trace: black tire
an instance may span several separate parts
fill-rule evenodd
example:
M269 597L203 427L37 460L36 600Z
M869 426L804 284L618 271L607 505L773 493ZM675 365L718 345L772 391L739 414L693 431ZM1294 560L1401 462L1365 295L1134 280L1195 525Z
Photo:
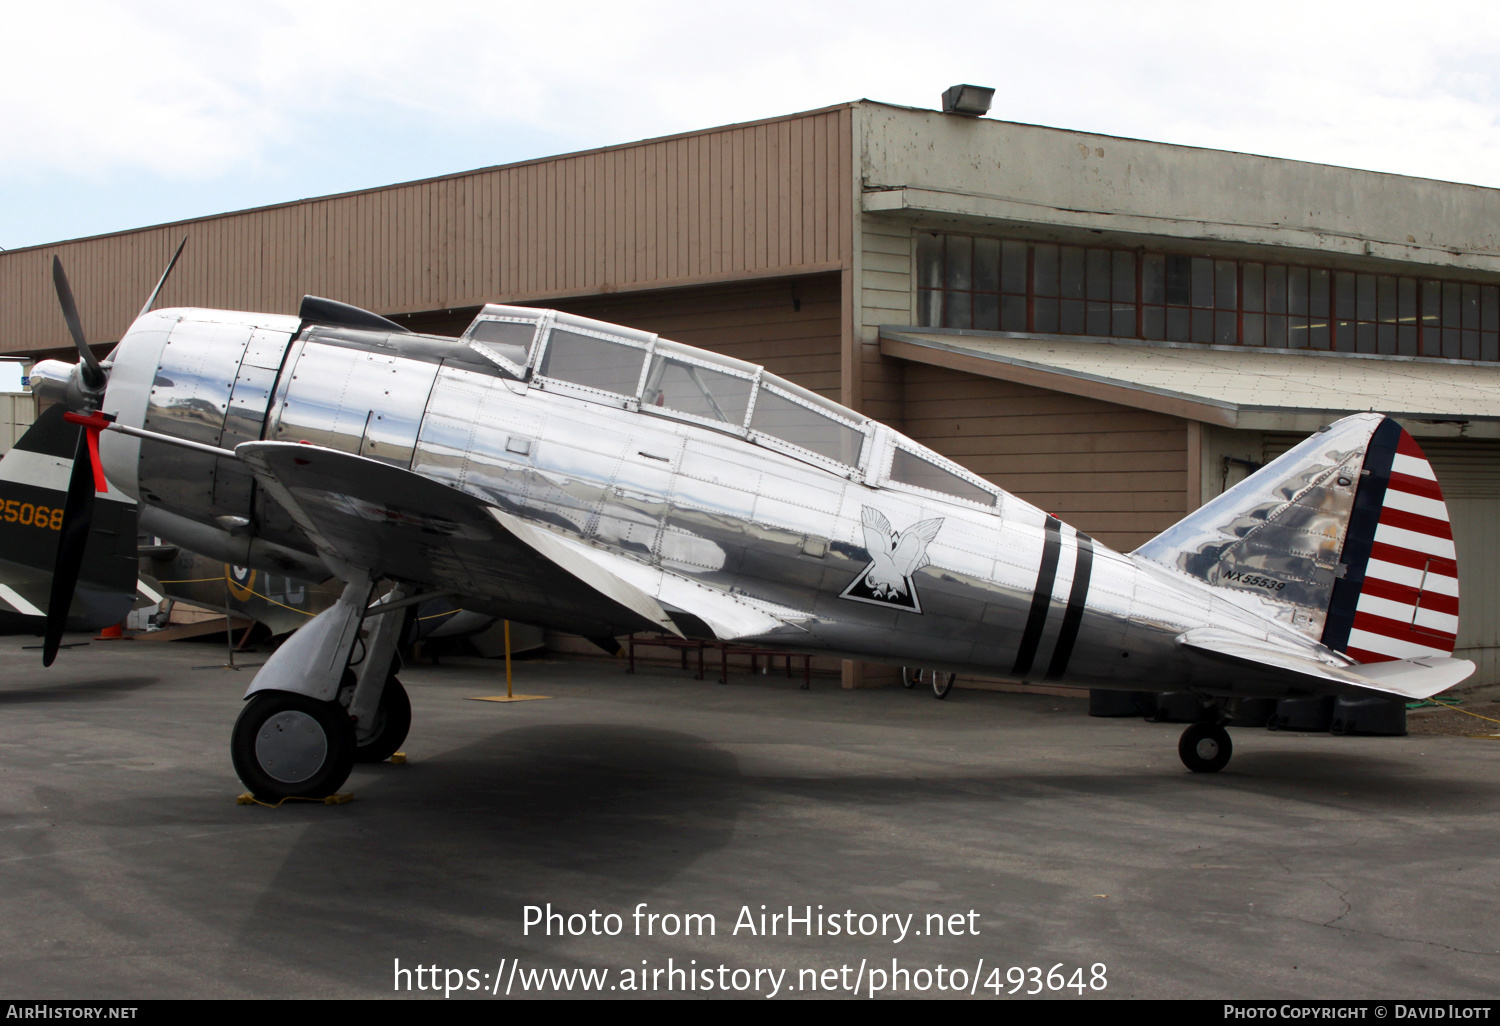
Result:
M1198 723L1189 726L1184 732L1179 742L1179 756L1186 767L1196 773L1208 773L1217 772L1226 766L1232 755L1232 745L1228 732L1217 724Z
M904 688L909 690L914 688L920 681L922 670L919 668L907 667L902 667L902 684Z
M354 763L355 738L353 725L337 701L322 702L300 694L271 690L257 692L246 703L233 728L230 752L237 775L257 799L274 802L288 797L321 799L335 793L348 778Z
M397 752L406 739L411 721L411 708L408 695L398 678L392 675L387 679L376 714L375 731L370 737L356 745L354 761L360 763L375 763L384 762Z
M952 689L957 673L945 673L935 670L930 672L933 690L935 698L941 700L946 698Z

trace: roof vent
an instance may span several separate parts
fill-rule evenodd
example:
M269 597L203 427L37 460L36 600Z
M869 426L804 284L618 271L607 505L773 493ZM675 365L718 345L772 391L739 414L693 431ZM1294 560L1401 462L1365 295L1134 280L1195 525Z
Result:
M949 87L942 95L942 112L974 117L979 117L989 112L995 89L969 84L960 84Z

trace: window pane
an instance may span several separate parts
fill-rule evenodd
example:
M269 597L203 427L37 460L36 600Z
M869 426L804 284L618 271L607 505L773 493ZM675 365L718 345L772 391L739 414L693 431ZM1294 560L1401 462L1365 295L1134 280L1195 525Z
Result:
M1222 345L1233 345L1237 343L1237 314L1229 311L1219 311L1214 314L1215 322L1215 334L1214 343Z
M549 336L539 373L543 375L601 390L629 396L635 396L645 359L645 350L554 327Z
M1115 251L1112 256L1112 298L1118 303L1133 303L1135 299L1135 254L1128 251Z
M1377 320L1394 323L1397 319L1397 279L1393 276L1379 276L1377 283Z
M947 289L969 290L972 286L972 239L966 236L950 235L946 237L946 262L944 283Z
M1460 328L1462 303L1461 292L1461 287L1459 283L1445 282L1442 287L1442 323L1445 328Z
M1315 269L1308 272L1309 314L1314 317L1321 317L1326 318L1330 316L1330 305L1331 273L1326 270Z
M1357 327L1355 351L1360 353L1375 354L1378 350L1376 325L1372 323L1359 323Z
M1426 327L1433 328L1440 326L1442 305L1442 290L1440 282L1430 281L1422 281L1421 286L1421 314L1422 322Z
M1110 336L1111 322L1111 308L1109 303L1101 301L1089 301L1087 305L1086 324L1086 334L1093 336Z
M1162 340L1166 338L1165 310L1161 307L1151 306L1142 307L1142 321L1144 338L1152 340Z
M1444 328L1441 332L1441 356L1445 358L1456 359L1461 357L1461 332L1454 328Z
M1034 300L1034 331L1041 333L1057 333L1059 324L1058 301L1054 299L1039 299Z
M1480 352L1480 332L1473 330L1462 331L1461 358L1467 360L1478 360Z
M1243 344L1250 346L1263 346L1265 342L1264 319L1263 315L1247 313L1243 315Z
M1355 275L1345 272L1339 272L1334 275L1334 312L1336 317L1340 319L1354 319L1356 307L1355 296Z
M1165 267L1166 302L1171 305L1188 305L1192 297L1192 258L1177 256L1167 256Z
M920 288L940 288L942 283L942 236L926 233L918 235L917 247L918 283Z
M974 241L974 276L973 287L976 292L998 292L1000 271L1000 242L995 239L980 238Z
M1115 303L1112 308L1111 327L1109 334L1115 337L1135 337L1137 332L1136 321L1136 308L1134 304Z
M1192 316L1192 334L1191 341L1199 343L1212 343L1214 339L1214 326L1213 321L1214 315L1212 310L1193 309L1191 312Z
M1064 300L1061 304L1061 311L1059 331L1065 334L1085 334L1086 321L1085 316L1085 304L1080 300Z
M1376 276L1368 274L1361 274L1356 276L1356 304L1354 316L1361 321L1376 321L1377 304L1376 300L1377 296ZM1340 316L1345 316L1341 310Z
M1481 352L1480 359L1486 361L1495 361L1500 360L1500 336L1493 332L1481 332Z
M1085 294L1085 251L1080 247L1070 247L1066 246L1061 248L1061 296L1065 298L1082 299Z
M1167 340L1177 342L1187 342L1191 340L1190 324L1190 311L1183 307L1167 307Z
M920 326L929 327L940 326L941 293L935 290L921 289L918 293L918 321Z
M657 355L654 359L641 400L643 406L663 407L730 424L741 425L745 422L752 385L751 380Z
M1309 320L1305 317L1294 316L1288 318L1288 348L1304 349L1309 347L1308 334Z
M1415 279L1409 278L1400 278L1398 282L1398 319L1405 324L1412 324L1416 323L1417 307L1417 283Z
M1025 294L1027 287L1027 246L1024 242L1004 241L1002 245L1002 290L1008 293Z
M1159 305L1167 302L1166 268L1167 258L1160 254L1145 254L1142 259L1142 303Z
M1480 326L1479 285L1466 283L1462 287L1462 328L1477 330Z
M1287 310L1287 292L1286 267L1278 265L1271 265L1266 268L1266 312L1274 314L1284 314Z
M1351 352L1356 350L1357 341L1356 330L1356 322L1349 320L1336 320L1333 322L1336 336L1332 341L1333 348L1343 352Z
M1380 323L1376 326L1378 343L1376 351L1383 355L1397 355L1397 328L1395 324Z
M894 454L890 476L892 481L986 504L993 504L995 495L923 458L898 447Z
M1488 332L1500 331L1500 291L1493 286L1482 286L1481 291L1481 304L1482 308L1481 323L1481 329Z
M1282 315L1268 315L1266 319L1266 346L1273 348L1289 348L1287 330L1287 318Z
M1023 296L1005 295L1001 297L1000 318L1000 330L1007 331L1023 332L1027 330L1026 319L1026 301Z
M970 328L972 324L971 293L964 291L950 291L945 293L943 326L951 328Z
M1248 262L1242 265L1242 276L1243 306L1244 310L1258 312L1264 309L1264 266L1259 263Z
M1111 295L1111 275L1112 261L1110 251L1101 249L1088 249L1087 254L1087 298L1093 300L1108 300Z
M1191 263L1192 291L1192 306L1206 309L1213 307L1213 261L1206 258L1192 258Z
M1332 346L1329 330L1329 322L1325 319L1311 320L1308 332L1308 348L1328 351Z
M1035 294L1042 296L1055 296L1059 295L1058 268L1058 247L1054 245L1036 245L1033 252L1035 281Z
M1308 285L1307 268L1291 267L1287 269L1287 308L1289 313L1303 315L1308 314Z
M758 392L751 424L752 429L775 437L842 463L857 465L863 438L862 433L843 424L822 413L795 402L763 386Z
M1237 309L1237 264L1232 260L1217 260L1215 264L1215 307L1221 310L1230 310Z
M973 325L974 329L992 331L999 330L1000 310L1000 295L991 293L975 293L973 301Z
M480 321L473 329L470 335L471 340L482 344L487 348L516 364L524 367L528 358L529 349L537 327L537 321L516 322L512 321Z
M1403 324L1398 327L1398 355L1413 356L1419 355L1418 330L1416 326Z

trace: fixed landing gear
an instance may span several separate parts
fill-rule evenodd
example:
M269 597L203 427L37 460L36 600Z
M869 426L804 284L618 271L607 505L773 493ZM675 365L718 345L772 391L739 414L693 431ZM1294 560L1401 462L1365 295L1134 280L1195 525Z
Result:
M274 802L289 797L318 799L334 794L350 775L355 759L356 742L354 726L338 701L322 701L302 694L266 689L254 694L246 703L234 726L231 742L231 756L237 774L257 799Z
M956 679L956 673L912 667L903 667L902 674L903 688L912 689L925 681L931 684L936 699L945 699L950 692Z
M1216 773L1227 765L1232 755L1232 745L1228 732L1217 722L1200 721L1189 726L1181 736L1178 749L1181 760L1187 768L1196 773Z
M411 708L408 696L398 678L393 673L386 678L369 733L359 731L354 760L358 763L380 763L390 758L405 741L411 724ZM350 699L354 688L349 688Z

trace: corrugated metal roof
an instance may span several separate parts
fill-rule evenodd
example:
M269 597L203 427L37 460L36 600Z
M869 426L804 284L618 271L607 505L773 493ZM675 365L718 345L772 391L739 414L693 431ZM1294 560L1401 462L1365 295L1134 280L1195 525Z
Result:
M1375 409L1408 422L1427 422L1428 434L1447 423L1451 432L1490 436L1500 433L1500 364L1466 361L1045 336L946 329L914 329L890 325L881 329L881 349L887 355L934 364L1242 429L1307 431L1349 413Z

